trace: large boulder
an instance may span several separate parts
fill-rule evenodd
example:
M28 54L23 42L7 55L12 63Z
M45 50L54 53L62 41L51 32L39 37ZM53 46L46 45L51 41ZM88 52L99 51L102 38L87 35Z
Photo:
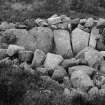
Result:
M74 71L81 71L86 74L88 75L92 75L96 70L88 66L82 65L78 65L80 66L75 66L71 67L68 69L69 73L70 76Z
M9 29L5 31L4 34L11 34L17 37L15 38L17 39L16 42L16 44L20 46L24 46L27 50L30 50L35 51L36 47L36 41L34 37L30 34L29 33L29 32L24 29Z
M76 58L80 59L84 59L86 62L87 60L87 62L90 67L94 67L94 68L98 69L98 68L103 60L104 60L102 55L99 53L101 52L99 52L93 48L89 47L87 47L85 48L78 53L76 57Z
M52 69L54 69L63 61L63 57L61 55L57 55L52 53L48 53L45 60L44 65L44 67Z
M71 81L74 88L78 88L82 90L82 91L86 91L94 86L93 82L89 76L82 71L80 70L78 71L74 71L71 75Z
M41 50L45 52L46 53L48 53L52 48L53 37L53 33L51 29L46 27L37 27L33 28L31 31L30 29L30 33L36 40L36 48Z
M61 55L65 58L71 58L73 56L72 51L71 44L70 40L71 42L70 37L70 35L68 31L64 30L54 30L54 37L55 47L56 53Z
M86 32L78 28L77 28L73 30L71 36L72 34L72 41L73 53L76 54L81 50L88 46L89 38L90 37L89 33Z

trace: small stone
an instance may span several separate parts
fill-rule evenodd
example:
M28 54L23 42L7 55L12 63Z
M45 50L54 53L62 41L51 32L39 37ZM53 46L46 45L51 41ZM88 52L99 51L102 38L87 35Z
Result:
M88 19L80 19L80 24L85 24L87 20Z
M100 53L105 59L105 51L100 51Z
M99 88L104 84L105 84L105 76L102 74L97 74L93 77L93 81L95 85Z
M21 50L25 50L24 47L23 47L16 45L12 45L12 44L8 46L7 53L9 56L12 56L19 52Z
M21 50L20 52L19 50L18 57L19 55L19 60L23 62L31 62L33 57L33 52L31 51L27 51Z
M66 68L78 65L80 62L80 60L75 58L70 58L72 59L64 59L64 61L60 64L65 68Z
M89 18L86 20L85 27L90 27L91 28L92 27L94 23L94 19L93 18Z
M99 89L99 95L101 96L105 96L105 89Z
M62 67L58 66L60 67L56 67L52 76L53 79L60 82L61 81L63 81L64 76L68 75L67 74L66 70Z
M95 87L91 88L88 92L89 96L93 97L99 93L99 91L97 87Z
M61 17L50 17L52 18L48 18L48 22L50 25L57 24L61 22L62 22L61 19Z
M44 67L47 68L53 69L53 70L63 61L63 57L60 55L51 53L47 53L47 55L46 59L44 63Z
M35 67L41 66L42 65L44 61L46 56L44 52L42 50L36 49L34 53L34 55L31 66L32 67L34 68Z
M99 28L105 28L105 19L101 18L100 17L97 23L97 28L101 29Z

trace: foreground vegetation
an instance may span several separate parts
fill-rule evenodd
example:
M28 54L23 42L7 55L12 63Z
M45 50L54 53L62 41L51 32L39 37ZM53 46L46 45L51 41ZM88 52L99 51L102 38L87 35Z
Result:
M96 96L90 98L83 96L80 94L75 95L72 97L65 97L63 94L63 88L59 87L59 88L55 85L52 83L43 81L40 76L38 72L34 71L34 73L31 73L30 70L23 69L22 67L18 67L14 64L13 63L9 58L4 64L4 62L0 62L0 105L104 105L105 101L105 99L104 101L105 96L96 95ZM46 90L52 91L50 92L52 93L47 92Z

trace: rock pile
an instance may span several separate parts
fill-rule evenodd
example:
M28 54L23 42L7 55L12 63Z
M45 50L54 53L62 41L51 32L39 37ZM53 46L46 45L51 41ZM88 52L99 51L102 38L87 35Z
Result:
M105 19L100 18L99 20L96 20L92 18L84 19L72 19L70 18L65 15L57 16L59 15L54 15L47 19L42 19L38 18L33 20L32 27L29 22L30 21L26 21L26 23L12 23L2 22L0 25L0 63L4 62L7 60L12 60L16 62L15 64L16 66L18 61L18 66L27 68L31 72L35 70L37 70L43 76L41 77L46 76L46 78L50 78L47 80L56 81L58 86L59 85L60 85L64 87L64 95L69 96L79 92L82 92L79 94L87 94L90 96L92 96L96 94L104 93L105 85L105 39L104 35L105 25Z

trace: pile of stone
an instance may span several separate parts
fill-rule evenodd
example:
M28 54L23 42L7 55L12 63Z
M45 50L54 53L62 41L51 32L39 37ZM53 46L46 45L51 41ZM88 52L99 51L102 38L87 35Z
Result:
M18 23L12 23L2 22L0 25L0 63L1 63L7 60L11 59L15 62L15 66L17 65L25 68L31 72L35 71L36 70L40 73L41 77L48 81L52 80L56 82L56 83L64 88L64 93L66 96L70 96L78 93L87 95L92 96L96 94L105 94L105 45L104 41L105 19L100 18L99 20L96 20L92 18L84 19L72 19L70 18L65 15L57 16L59 15L54 15L47 19L34 19L31 21L32 25L27 20L26 24Z

